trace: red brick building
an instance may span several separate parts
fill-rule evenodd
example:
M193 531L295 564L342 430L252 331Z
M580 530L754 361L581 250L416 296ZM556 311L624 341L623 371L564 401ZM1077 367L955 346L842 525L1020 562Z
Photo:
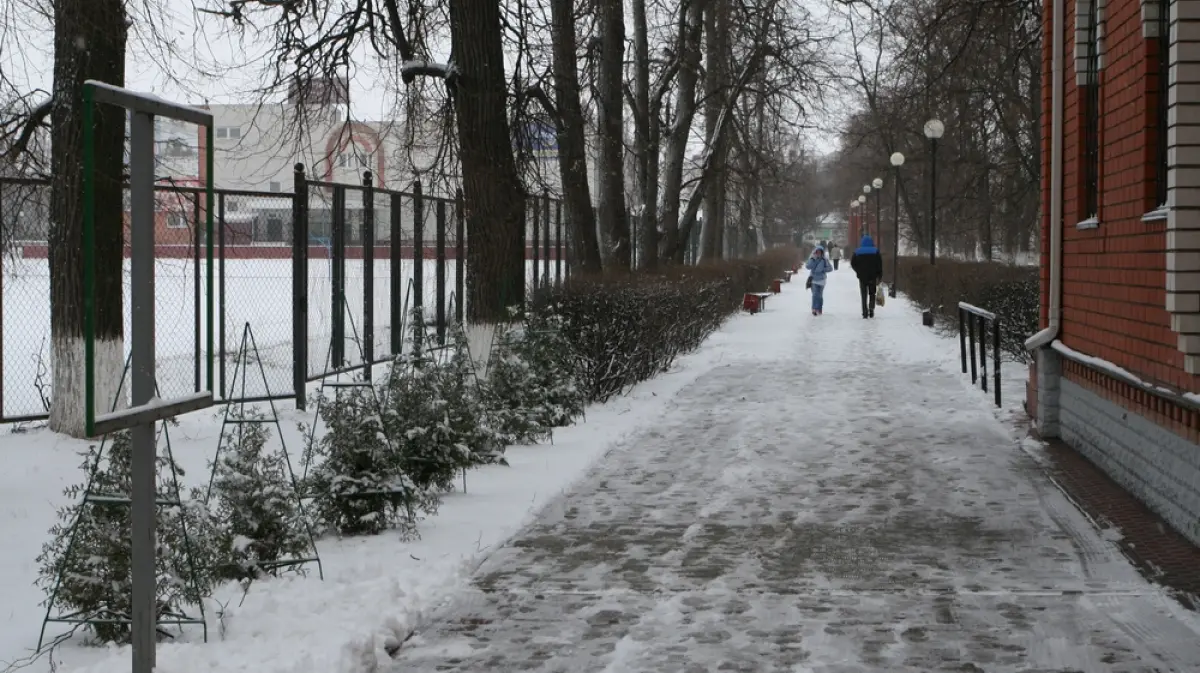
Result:
M1027 344L1035 351L1027 405L1042 436L1059 437L1080 451L1195 542L1200 542L1200 395L1200 326L1200 0L1045 0L1043 116L1042 331Z

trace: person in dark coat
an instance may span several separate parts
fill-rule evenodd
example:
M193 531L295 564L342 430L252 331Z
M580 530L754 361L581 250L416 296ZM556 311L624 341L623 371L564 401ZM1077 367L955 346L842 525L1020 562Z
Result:
M880 252L869 235L865 235L861 240L860 246L855 250L850 259L851 268L855 271L859 281L862 312L863 319L874 318L877 289L883 275L883 260Z

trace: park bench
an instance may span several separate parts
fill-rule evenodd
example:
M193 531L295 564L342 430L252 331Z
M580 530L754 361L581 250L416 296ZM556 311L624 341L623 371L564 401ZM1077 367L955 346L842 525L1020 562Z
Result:
M743 309L752 314L762 311L766 300L773 293L767 292L748 292L744 294Z
M791 282L791 279L794 274L794 272L790 270L785 270L784 275L783 282Z
M770 284L770 292L773 294L779 294L782 290L781 286L782 280L780 279L773 279Z

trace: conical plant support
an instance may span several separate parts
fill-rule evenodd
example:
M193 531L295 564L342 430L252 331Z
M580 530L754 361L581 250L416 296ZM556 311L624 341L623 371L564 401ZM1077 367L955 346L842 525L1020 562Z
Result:
M75 551L75 545L86 506L130 507L132 503L129 494L94 492L93 487L102 465L105 447L110 437L107 433L102 438L94 460L88 473L88 481L69 529L67 546L63 551L63 557L67 557ZM131 616L104 608L90 612L80 611L53 616L64 575L59 571L46 604L46 611L40 631L37 652L43 651L47 626L51 623L73 624L71 633L79 627L97 624L132 624ZM169 421L163 420L156 438L156 447L159 439L163 438L165 457L170 470L169 497L159 499L156 503L159 507L183 507L182 495L174 462L169 433ZM193 617L182 611L177 613L165 612L159 615L156 628L160 634L169 635L162 627L173 626L198 625L202 627L204 643L208 636L203 600L196 606L200 616ZM200 594L194 554L186 522L182 517L180 521L186 567L181 574L196 594ZM110 407L110 411L116 411L129 373L131 357L127 357L117 392ZM62 641L61 635L52 645ZM156 382L156 394L160 393Z
M227 426L236 425L237 440L240 446L246 425L264 423L274 425L279 447L292 489L291 497L295 500L305 527L311 550L312 556L278 560L260 565L265 570L271 572L281 569L293 569L312 563L316 564L319 577L323 581L323 567L315 541L315 535L303 503L302 489L294 471L268 381L257 344L250 323L246 322L243 331L243 335L236 359L230 387L236 389L240 383L241 389L238 402L230 402L226 407L204 501L206 505L210 502L217 471L224 448ZM246 389L251 360L257 363L260 377L271 414L265 419L248 419L245 413L247 394Z

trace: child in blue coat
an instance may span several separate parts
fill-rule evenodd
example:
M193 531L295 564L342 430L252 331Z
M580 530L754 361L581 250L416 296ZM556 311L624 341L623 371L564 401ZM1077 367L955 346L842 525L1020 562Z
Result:
M830 261L826 258L824 248L818 245L814 250L805 267L810 273L809 281L811 285L812 299L812 315L818 316L823 314L823 294L827 279L827 275L834 270Z

